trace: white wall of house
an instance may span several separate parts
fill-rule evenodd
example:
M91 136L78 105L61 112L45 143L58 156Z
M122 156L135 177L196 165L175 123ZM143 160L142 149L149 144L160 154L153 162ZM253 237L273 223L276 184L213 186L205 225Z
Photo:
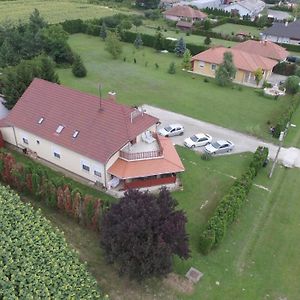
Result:
M300 41L300 40L295 40L285 37L281 37L269 35L266 35L262 34L261 38L262 40L266 40L277 43L283 43L290 44L299 45Z
M176 16L170 15L165 15L165 18L169 20L175 21L179 21L180 19L181 18Z
M77 153L66 148L56 144L25 131L15 127L15 133L17 145L14 136L13 127L7 127L5 128L1 128L1 132L5 141L16 146L20 148L27 148L37 153L37 156L56 165L65 169L82 177L94 182L98 181L104 184L105 177L103 164L85 156ZM90 170L85 170L88 168Z

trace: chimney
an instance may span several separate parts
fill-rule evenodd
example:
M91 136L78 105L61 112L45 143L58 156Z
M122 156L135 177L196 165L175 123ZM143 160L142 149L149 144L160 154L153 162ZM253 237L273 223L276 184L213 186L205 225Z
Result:
M116 101L116 92L112 91L111 90L108 94L108 99L112 101Z

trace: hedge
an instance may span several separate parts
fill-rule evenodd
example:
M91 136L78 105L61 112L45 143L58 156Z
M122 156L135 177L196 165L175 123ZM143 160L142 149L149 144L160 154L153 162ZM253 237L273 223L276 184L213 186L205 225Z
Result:
M286 49L288 51L296 52L300 52L300 45L285 44L281 43L276 43ZM300 56L300 53L299 54Z
M100 218L102 214L110 205L108 200L101 199L84 192L76 183L49 169L33 161L23 162L17 162L14 156L9 152L1 150L0 155L0 180L4 183L15 189L19 192L32 197L38 201L44 201L46 205L64 212L76 219L79 223L95 230L99 230Z
M233 184L226 195L221 200L217 206L213 216L209 220L204 231L202 233L200 237L200 250L204 255L208 254L211 250L219 245L224 237L229 226L231 224L237 219L239 211L249 192L255 177L264 164L268 156L268 148L262 147L258 147L250 163L247 171L238 179Z
M273 137L278 138L279 138L281 132L285 130L287 123L290 122L291 119L294 113L298 107L300 103L300 95L298 94L297 94L292 98L291 102L282 113L276 124L275 128L273 132Z

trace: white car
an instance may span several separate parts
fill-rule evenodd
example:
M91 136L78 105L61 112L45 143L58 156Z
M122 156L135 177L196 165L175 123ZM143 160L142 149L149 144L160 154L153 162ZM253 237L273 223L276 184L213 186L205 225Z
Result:
M184 140L184 145L189 148L192 148L204 146L211 142L212 141L212 137L210 135L202 133L198 133Z
M206 145L204 149L206 153L213 154L217 154L229 152L233 151L234 145L231 141L219 140Z
M159 132L160 135L167 137L179 135L183 135L184 131L184 127L182 125L178 124L172 124L160 129Z

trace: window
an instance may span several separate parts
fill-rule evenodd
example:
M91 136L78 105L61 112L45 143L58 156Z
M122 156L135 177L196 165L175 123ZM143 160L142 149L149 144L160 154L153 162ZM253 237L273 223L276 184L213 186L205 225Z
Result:
M39 146L40 142L39 139L38 141L37 139L36 142Z
M84 164L82 164L82 169L85 171L89 172L90 171L90 167Z
M64 128L64 126L63 125L59 125L56 130L56 133L59 134L61 133Z
M211 66L211 70L215 71L216 69L216 64L212 64Z
M28 139L24 137L23 136L23 140L22 138L24 144L29 144Z
M60 153L55 152L53 153L54 157L55 157L59 159L60 159L61 155L60 157Z
M78 136L79 132L78 130L75 130L73 133L72 137L75 138Z
M38 122L38 124L42 124L43 120L44 122L44 117L41 117Z
M205 62L203 61L199 61L199 65L200 67L204 67L205 66Z
M96 170L94 170L94 175L100 177L101 177L101 172Z

